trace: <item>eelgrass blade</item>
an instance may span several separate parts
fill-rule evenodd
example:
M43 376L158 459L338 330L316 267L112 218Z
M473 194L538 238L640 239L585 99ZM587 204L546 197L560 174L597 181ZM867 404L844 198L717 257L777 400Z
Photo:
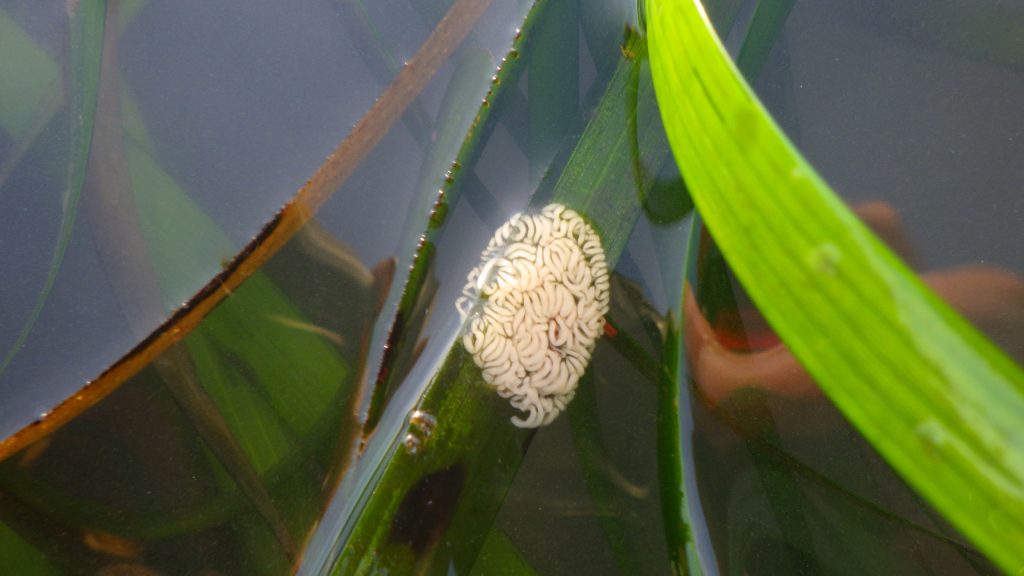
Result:
M30 313L13 344L0 362L0 374L8 367L27 340L41 313L55 282L72 235L84 183L95 121L105 25L106 1L76 3L69 9L67 66L65 72L65 81L68 87L67 113L70 150L60 225L46 277Z
M1024 567L1024 438L1024 372L932 293L858 221L784 137L730 61L696 0L647 0L647 17L656 90L673 150L694 199L727 260L775 330L839 408L906 479L998 565L1013 573Z
M567 411L572 431L573 444L583 472L583 477L599 522L611 552L620 571L624 574L642 574L638 555L621 518L626 505L620 495L621 491L615 485L610 476L608 458L598 411L598 401L594 374L588 373L581 380L575 396Z
M390 325L380 326L387 331L374 335L369 366L378 373L365 411L364 434L372 433L388 398L407 371L412 357L404 341L407 333L416 333L416 328L425 321L426 313L418 313L425 307L416 305L423 301L429 278L428 272L433 256L429 245L419 245L426 231L423 221L428 217L443 220L447 207L457 199L459 187L455 183L475 176L453 168L453 159L458 157L463 163L472 164L480 150L479 142L484 139L488 119L496 106L492 103L481 108L481 97L487 95L487 78L495 72L488 52L468 46L457 66L439 112L434 139L427 151L418 178L419 184L403 228L405 232L398 254L396 284L405 286L402 290L392 290L382 309L382 318L391 319ZM514 62L508 62L493 77L498 81L513 82L518 73ZM470 112L475 106L478 111L475 115Z
M459 572L473 565L532 434L508 423L513 410L482 381L480 371L457 338L413 407L437 420L428 435L410 420L407 406L390 403L357 468L339 494L339 507L327 517L337 519L337 540L329 544L338 558L326 554L304 564L299 574L316 573L332 565L331 574L413 573L451 566ZM658 166L667 156L667 141L653 127L660 123L650 83L641 86L640 107L630 107L627 92L636 63L628 56L621 61L591 119L554 184L534 196L535 208L556 200L586 215L601 235L609 265L613 266L625 245L640 212L636 193L631 191L632 148L627 132L633 114L643 136L639 148L645 163ZM645 40L633 35L624 53L636 54ZM436 230L428 234L427 242L434 242ZM412 435L412 449L402 443Z
M130 149L131 143L125 141L122 120L119 56L118 2L106 3L104 19L110 24L104 30L98 80L94 131L88 166L83 178L83 192L87 197L85 209L98 256L108 275L124 316L133 332L141 338L166 312L160 298L161 289L166 290L167 278L154 263L141 222L136 184L133 179ZM175 345L153 363L171 394L240 489L264 518L287 555L295 555L295 544L282 516L273 503L256 470L221 412L203 386L191 357L184 346Z
M545 56L530 59L527 106L528 110L528 139L527 152L530 169L530 185L535 187L549 166L551 156L559 149L577 114L579 89L579 23L580 7L575 0L560 0L552 3L546 15L533 33L531 50Z
M657 419L658 463L659 484L663 511L663 521L670 560L675 576L695 576L704 574L705 570L693 533L694 521L693 507L690 502L692 495L687 494L684 467L687 463L682 450L684 429L680 417L680 355L676 352L682 349L679 322L669 315L664 345L665 361L664 370L658 383L658 406Z
M796 0L763 0L758 2L753 16L737 58L736 65L746 78L751 81L755 80L768 56Z
M8 179L41 136L64 104L64 90L60 67L40 45L6 12L0 7L0 52L6 56L0 63L0 131L13 141L0 157L0 197Z

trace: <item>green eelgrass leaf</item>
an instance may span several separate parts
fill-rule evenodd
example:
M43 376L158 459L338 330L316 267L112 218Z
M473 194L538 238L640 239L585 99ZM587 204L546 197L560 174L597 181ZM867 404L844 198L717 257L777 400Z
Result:
M399 272L394 282L405 285L405 290L392 290L382 309L382 318L394 318L394 323L381 327L390 330L392 334L376 334L374 343L379 349L386 337L388 346L379 361L386 376L375 381L365 421L365 433L370 433L375 427L387 399L407 372L413 359L412 346L403 346L402 333L413 333L426 319L424 302L429 284L426 272L432 259L429 249L418 251L417 246L424 232L422 222L428 214L434 219L444 220L444 212L455 194L452 159L458 157L466 161L467 151L478 151L477 143L483 136L480 132L494 106L488 106L475 115L471 112L487 92L486 78L495 71L490 55L480 48L467 47L455 70L439 112L434 142L429 146L419 173L419 184L403 228L406 232L400 246L396 268ZM503 66L495 77L500 81L515 73L514 66ZM439 190L444 199L443 204L438 204ZM371 360L371 367L379 363Z
M0 131L12 140L12 145L0 162L0 191L25 156L35 144L62 106L64 97L59 66L4 10L0 9L0 52L6 56L0 63Z
M664 370L658 383L657 439L658 445L658 473L663 512L663 521L670 559L675 575L702 575L704 571L693 536L694 522L689 496L685 490L684 467L684 456L682 452L683 432L680 416L680 353L682 346L679 324L671 314L668 319L664 347Z
M29 576L56 576L62 573L49 560L41 551L34 547L17 533L4 524L0 524L0 558L3 558L5 569L10 570L20 575Z
M775 330L840 409L906 479L998 564L1012 573L1024 567L1019 543L1024 540L1024 372L933 294L860 223L797 152L766 113L727 56L698 3L693 0L648 0L647 11L655 85L672 148L694 199L727 260Z
M49 94L55 93L60 97L60 68L43 47L37 44L6 11L0 9L0 51L5 57L0 60L0 127L12 140L18 140L31 131ZM78 76L77 81L83 82L87 74L98 75L99 41L92 37L98 32L102 39L103 13L101 7L77 12L72 18L72 42L78 42L79 54L71 52L70 57L74 58ZM82 106L84 112L90 95L85 85L79 84L83 91L77 98L76 105ZM94 85L91 97L95 99Z
M333 574L395 573L428 570L432 566L454 565L457 572L472 566L532 434L508 423L513 410L482 381L480 371L457 340L414 407L437 419L429 435L397 414L385 414L384 422L371 439L350 484L343 487L344 505L337 515L342 519L334 547L340 555L332 570ZM588 217L601 235L610 266L618 259L640 211L636 193L631 191L633 155L627 128L638 125L643 136L638 149L647 165L659 165L667 156L667 143L659 131L651 129L660 123L649 80L640 84L640 106L631 106L632 69L646 64L629 55L621 61L591 119L560 174L547 191L537 193L532 204L539 207L550 201L562 202ZM624 54L640 54L645 40L632 36ZM422 525L417 519L431 501L436 509L427 515L435 524ZM412 436L414 449L403 448L402 442ZM405 406L389 406L389 410L404 410ZM435 239L428 233L428 245Z
M755 79L768 56L796 0L764 0L758 2L753 16L737 58L736 65L746 78L751 81Z
M624 574L638 574L642 573L637 553L621 520L624 504L620 496L621 491L609 477L607 455L602 436L602 429L598 413L598 401L593 374L587 373L581 380L573 400L567 409L576 455L580 462L586 486L606 539L620 571Z
M529 162L530 185L535 187L549 166L551 156L559 149L576 116L579 103L579 6L576 0L560 0L552 3L544 17L533 32L531 40L531 51L545 56L530 59L529 64L527 93L528 125L526 150Z
M46 278L30 313L16 339L0 363L0 374L4 371L25 343L40 314L53 287L72 234L84 183L95 121L105 24L106 2L85 2L74 5L69 14L68 60L65 72L70 96L66 102L70 147L60 226ZM5 45L3 61L15 68L4 70L0 77L17 83L21 87L43 84L51 88L59 84L54 64L38 46L5 15L0 11L0 37ZM0 102L4 113L0 115L0 124L18 140L31 138L33 116L41 111L45 117L47 98L38 99L24 92L14 91L18 96L9 102ZM46 120L36 120L40 131ZM0 90L0 94L10 94L11 90ZM35 109L43 101L42 111Z
M680 372L683 350L678 337L682 327L675 324L679 309L670 315L665 342L665 357L669 359L656 381L659 393L658 414L659 469L665 528L671 561L677 574L702 574L705 570L695 549L692 533L694 520L684 487L684 468L681 444L684 440L679 412L681 404L689 401L679 396L685 393L684 371ZM756 77L773 46L792 5L789 0L767 0L758 4L742 45L737 65L747 78ZM670 214L677 218L692 213L693 203L681 177L668 185L658 182L643 203L647 216L657 223L668 223L674 219L664 217ZM783 467L774 467L767 463L757 445L750 445L750 452L763 477L761 482L777 496L781 495L805 504L799 486ZM779 512L777 518L786 540L806 543L809 537L799 510L794 512L772 500ZM739 4L727 2L714 2L714 17L721 20L713 22L718 30L729 29L733 24ZM661 255L662 265L667 266L667 260L677 257Z

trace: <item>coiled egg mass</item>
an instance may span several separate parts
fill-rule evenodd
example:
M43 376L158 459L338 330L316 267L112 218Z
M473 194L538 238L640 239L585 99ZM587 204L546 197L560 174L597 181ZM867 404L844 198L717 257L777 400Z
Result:
M512 417L512 423L520 427L537 427L551 423L571 400L602 332L609 305L609 280L606 258L598 235L579 213L554 202L535 214L515 214L497 230L482 254L480 263L468 275L466 284L456 304L466 330L461 341L480 369L485 382L525 415Z

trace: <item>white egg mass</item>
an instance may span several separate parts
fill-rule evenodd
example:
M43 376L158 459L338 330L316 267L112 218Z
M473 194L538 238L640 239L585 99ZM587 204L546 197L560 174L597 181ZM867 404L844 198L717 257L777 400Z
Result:
M549 204L538 214L516 214L498 229L482 254L481 263L469 273L466 284L456 304L467 330L463 338L463 344L481 370L484 380L526 416L512 418L512 423L520 427L537 427L551 423L571 400L604 326L604 318L609 306L609 279L606 260L599 236L576 212L560 204Z

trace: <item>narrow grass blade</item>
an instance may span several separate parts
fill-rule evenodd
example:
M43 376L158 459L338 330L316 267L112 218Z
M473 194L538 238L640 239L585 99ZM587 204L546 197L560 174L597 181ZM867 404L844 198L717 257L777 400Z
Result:
M416 327L425 321L424 292L429 284L427 272L432 260L431 248L419 245L427 228L422 224L428 217L442 221L448 205L455 200L456 192L455 180L471 176L453 168L453 158L471 164L479 150L490 115L496 106L492 104L481 108L480 102L487 89L480 81L492 74L494 65L489 55L481 49L468 48L458 65L439 113L435 139L429 148L420 170L418 181L420 185L414 197L404 227L406 231L398 255L396 283L405 287L401 290L392 290L382 309L382 318L393 319L386 328L390 333L375 335L370 365L378 373L366 410L365 433L372 433L387 399L407 372L412 360L411 347L404 344L405 333L416 333ZM518 73L514 62L503 66L493 78L501 82ZM470 112L475 106L478 111L475 115Z
M530 186L536 186L549 165L549 160L560 147L577 114L579 94L579 6L576 0L554 1L532 36L532 50L546 56L530 59L527 106L528 110L528 144L526 149L530 167Z
M481 381L480 371L457 340L414 407L437 420L428 436L407 416L396 425L379 427L368 445L358 474L343 491L344 504L338 512L340 538L333 544L339 555L332 574L351 574L413 572L453 564L458 571L472 566L531 437L531 432L510 426L511 408ZM643 136L639 148L645 163L657 165L667 157L667 141L651 128L659 123L650 82L640 86L639 108L631 106L628 90L632 83L632 69L641 64L626 56L620 63L584 133L570 154L559 176L542 185L532 204L542 206L552 200L566 204L586 216L600 233L610 265L614 265L640 213L636 192L631 191L633 151L627 129L634 114ZM645 40L632 36L626 54L639 53ZM409 434L417 438L412 450L402 444ZM398 421L386 414L382 422Z
M680 370L680 352L682 345L678 321L670 314L667 324L667 331L664 344L665 356L665 367L658 383L658 410L657 414L659 482L663 509L663 520L670 558L674 574L681 576L696 576L705 573L693 536L694 521L684 476L684 456L682 452L683 432L680 417L680 381L678 377Z
M758 2L735 64L749 81L755 80L768 56L796 0L762 0Z
M1024 538L1024 372L926 288L895 256L858 221L790 144L753 95L716 38L699 3L692 0L648 0L647 10L653 69L658 98L675 155L695 201L729 263L773 327L835 403L903 476L999 565L1012 573L1024 568L1020 545Z
M0 363L0 374L6 369L27 340L51 292L68 246L76 219L86 172L96 113L105 23L106 2L76 3L69 13L68 63L65 74L69 97L67 113L70 151L60 226L46 278L30 313L16 339ZM8 130L22 137L28 136L19 132L31 130L31 119L11 120L5 123ZM46 73L48 61L44 54L38 54L36 60L27 62L34 74ZM7 29L6 41L32 42L27 35L14 33L16 29ZM5 16L0 22L5 27L14 26ZM19 102L17 106L4 106L9 110L18 110L24 103ZM21 59L8 55L9 62ZM0 118L9 118L10 114L2 114ZM38 103L26 102L33 107Z
M64 104L64 89L59 66L35 40L8 14L0 8L0 52L6 56L0 62L0 130L13 141L0 160L0 198L5 184L21 161L35 144Z

